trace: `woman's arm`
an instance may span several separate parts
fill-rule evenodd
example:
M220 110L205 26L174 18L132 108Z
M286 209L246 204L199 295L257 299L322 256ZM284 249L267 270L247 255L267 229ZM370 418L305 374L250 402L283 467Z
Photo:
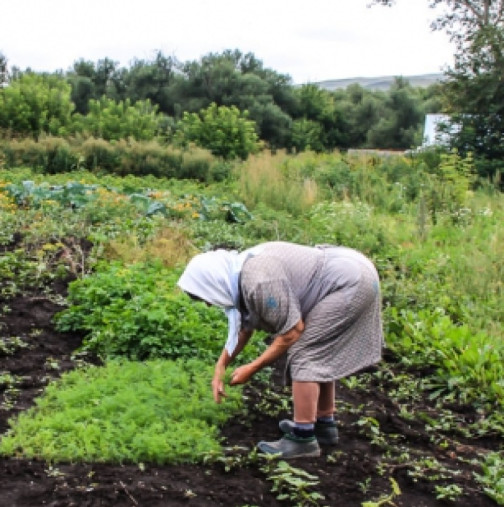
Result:
M269 347L256 359L250 363L236 368L232 374L230 385L246 383L255 373L273 362L286 352L300 337L304 329L304 322L300 319L297 324L285 334L277 336Z
M212 382L212 388L214 400L219 404L221 401L221 397L226 396L224 389L224 379L226 367L236 358L248 342L253 333L253 330L246 330L243 329L239 332L237 345L231 357L225 347L216 363L214 375Z

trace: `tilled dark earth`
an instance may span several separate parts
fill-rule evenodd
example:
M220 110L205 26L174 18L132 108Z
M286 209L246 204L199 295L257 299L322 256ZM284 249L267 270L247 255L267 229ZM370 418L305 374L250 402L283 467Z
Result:
M326 498L310 505L331 506L360 506L362 502L383 498L392 492L390 476L399 484L401 494L385 505L424 507L451 505L478 507L497 505L484 494L472 475L479 467L469 461L477 459L479 451L499 448L501 440L463 441L459 438L448 439L449 445L442 448L433 444L422 423L403 420L395 403L388 399L383 388L369 391L339 387L338 394L339 405L347 408L339 412L340 444L335 448L324 448L321 458L293 460L290 464L317 476L320 482L314 489ZM240 466L227 466L223 462L199 465L155 466L145 462L143 466L94 463L48 463L20 458L0 458L0 506L168 506L252 506L309 505L291 500L279 501L266 472L262 471L260 462L242 462ZM14 390L5 383L0 383L0 432L5 433L9 419L32 405L49 381L73 367L72 354L81 342L82 336L58 333L53 329L52 316L61 309L54 297L45 296L42 292L0 302L3 309L1 314L0 335L4 337L20 337L31 345L11 353L0 352L0 379L8 373L19 379ZM226 447L253 449L258 440L278 438L277 420L289 415L284 409L274 416L266 415L260 389L253 385L247 389L247 416L229 422L222 430ZM454 479L433 481L423 478L408 460L383 467L385 449L371 442L371 437L356 424L363 409L378 422L383 435L400 435L402 445L411 455L432 457L448 469L460 471ZM455 501L436 499L435 484L458 484L465 493ZM53 288L53 293L66 291L63 285ZM281 392L281 387L271 385L273 392ZM464 418L474 416L466 411Z

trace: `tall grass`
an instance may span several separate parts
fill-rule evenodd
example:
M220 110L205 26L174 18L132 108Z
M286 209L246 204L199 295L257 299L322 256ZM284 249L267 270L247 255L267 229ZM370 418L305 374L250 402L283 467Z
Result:
M419 309L427 308L431 309L442 308L448 312L456 323L465 323L475 332L482 330L500 339L504 336L502 324L504 320L504 259L501 253L504 249L504 242L502 196L486 197L476 194L469 203L469 207L463 210L463 220L459 216L454 224L452 214L444 213L436 225L429 223L423 234L412 234L410 242L397 249L395 255L396 272L391 273L390 284L394 291L390 296L390 304L399 308L415 307Z
M175 221L168 226L162 224L156 232L151 236L147 237L145 241L140 241L139 235L131 234L111 239L104 244L102 255L105 259L114 260L119 260L126 264L131 264L156 259L160 260L164 266L171 267L188 262L192 256L197 253L195 246L189 241L184 230Z
M274 155L266 152L252 157L235 171L239 182L240 191L248 206L253 207L261 202L274 209L288 211L297 217L316 203L324 201L362 201L383 211L396 213L405 211L419 196L425 180L424 166L413 160L405 157L379 157L367 155L348 155L337 152L326 154L307 152L297 155L291 155L281 152Z
M93 172L103 172L122 176L129 175L146 176L150 175L167 178L192 179L202 181L219 180L227 175L227 169L207 150L191 145L184 149L162 144L158 141L137 141L133 139L112 141L92 137L64 139L50 136L43 136L37 141L32 139L4 140L0 142L0 154L4 167L11 168L26 166L44 174L57 174L82 169L86 169Z
M276 154L264 152L251 157L239 169L238 179L240 192L246 205L250 208L254 208L260 203L265 204L273 209L284 210L295 216L299 216L318 200L318 185L312 178L303 175L300 169L289 170L287 165L288 157L283 151Z

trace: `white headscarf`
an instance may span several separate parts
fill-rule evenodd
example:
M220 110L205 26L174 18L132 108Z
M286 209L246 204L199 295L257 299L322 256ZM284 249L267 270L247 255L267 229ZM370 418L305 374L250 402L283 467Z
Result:
M239 276L244 262L250 257L256 255L263 249L260 245L240 253L235 251L219 250L211 251L197 255L191 259L177 284L182 290L195 296L209 303L223 308L228 318L228 336L225 347L230 356L233 353L238 342L238 335L241 325L241 315L238 309L239 303Z

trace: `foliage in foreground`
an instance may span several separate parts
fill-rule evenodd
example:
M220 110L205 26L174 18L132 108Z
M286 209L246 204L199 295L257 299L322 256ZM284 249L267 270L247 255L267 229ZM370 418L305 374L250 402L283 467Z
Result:
M426 357L429 357L429 365L437 370L432 377L430 399L443 398L445 402L456 401L465 404L474 404L484 407L489 413L488 417L493 420L495 415L498 416L504 405L504 370L502 360L504 356L504 346L501 341L495 340L482 331L475 333L466 325L455 325L449 317L440 309L436 311L421 311L417 314L404 310L399 315L396 309L391 308L388 316L389 324L388 341L389 347L400 355L402 364L422 368L426 366ZM504 432L501 419L501 432Z
M84 330L88 333L83 348L97 353L104 358L122 356L137 360L159 357L174 359L196 357L209 360L217 356L222 344L213 337L217 335L226 336L226 323L217 309L194 303L181 292L174 292L177 274L165 268L159 263L140 263L130 266L124 266L120 263L111 263L87 278L75 281L70 285L68 299L70 307L58 315L57 322L58 329L64 331Z
M499 505L504 505L504 453L500 452L494 452L487 455L483 464L483 474L476 476L477 480L483 485L485 493Z
M233 414L241 410L241 388L229 389L225 402L219 406L213 401L209 387L212 371L208 365L197 360L171 362L158 360L143 363L111 361L104 367L92 367L72 371L50 385L35 407L20 415L9 432L0 440L0 453L4 455L19 455L51 461L120 462L147 462L162 463L198 462L206 452L220 453L219 427Z

